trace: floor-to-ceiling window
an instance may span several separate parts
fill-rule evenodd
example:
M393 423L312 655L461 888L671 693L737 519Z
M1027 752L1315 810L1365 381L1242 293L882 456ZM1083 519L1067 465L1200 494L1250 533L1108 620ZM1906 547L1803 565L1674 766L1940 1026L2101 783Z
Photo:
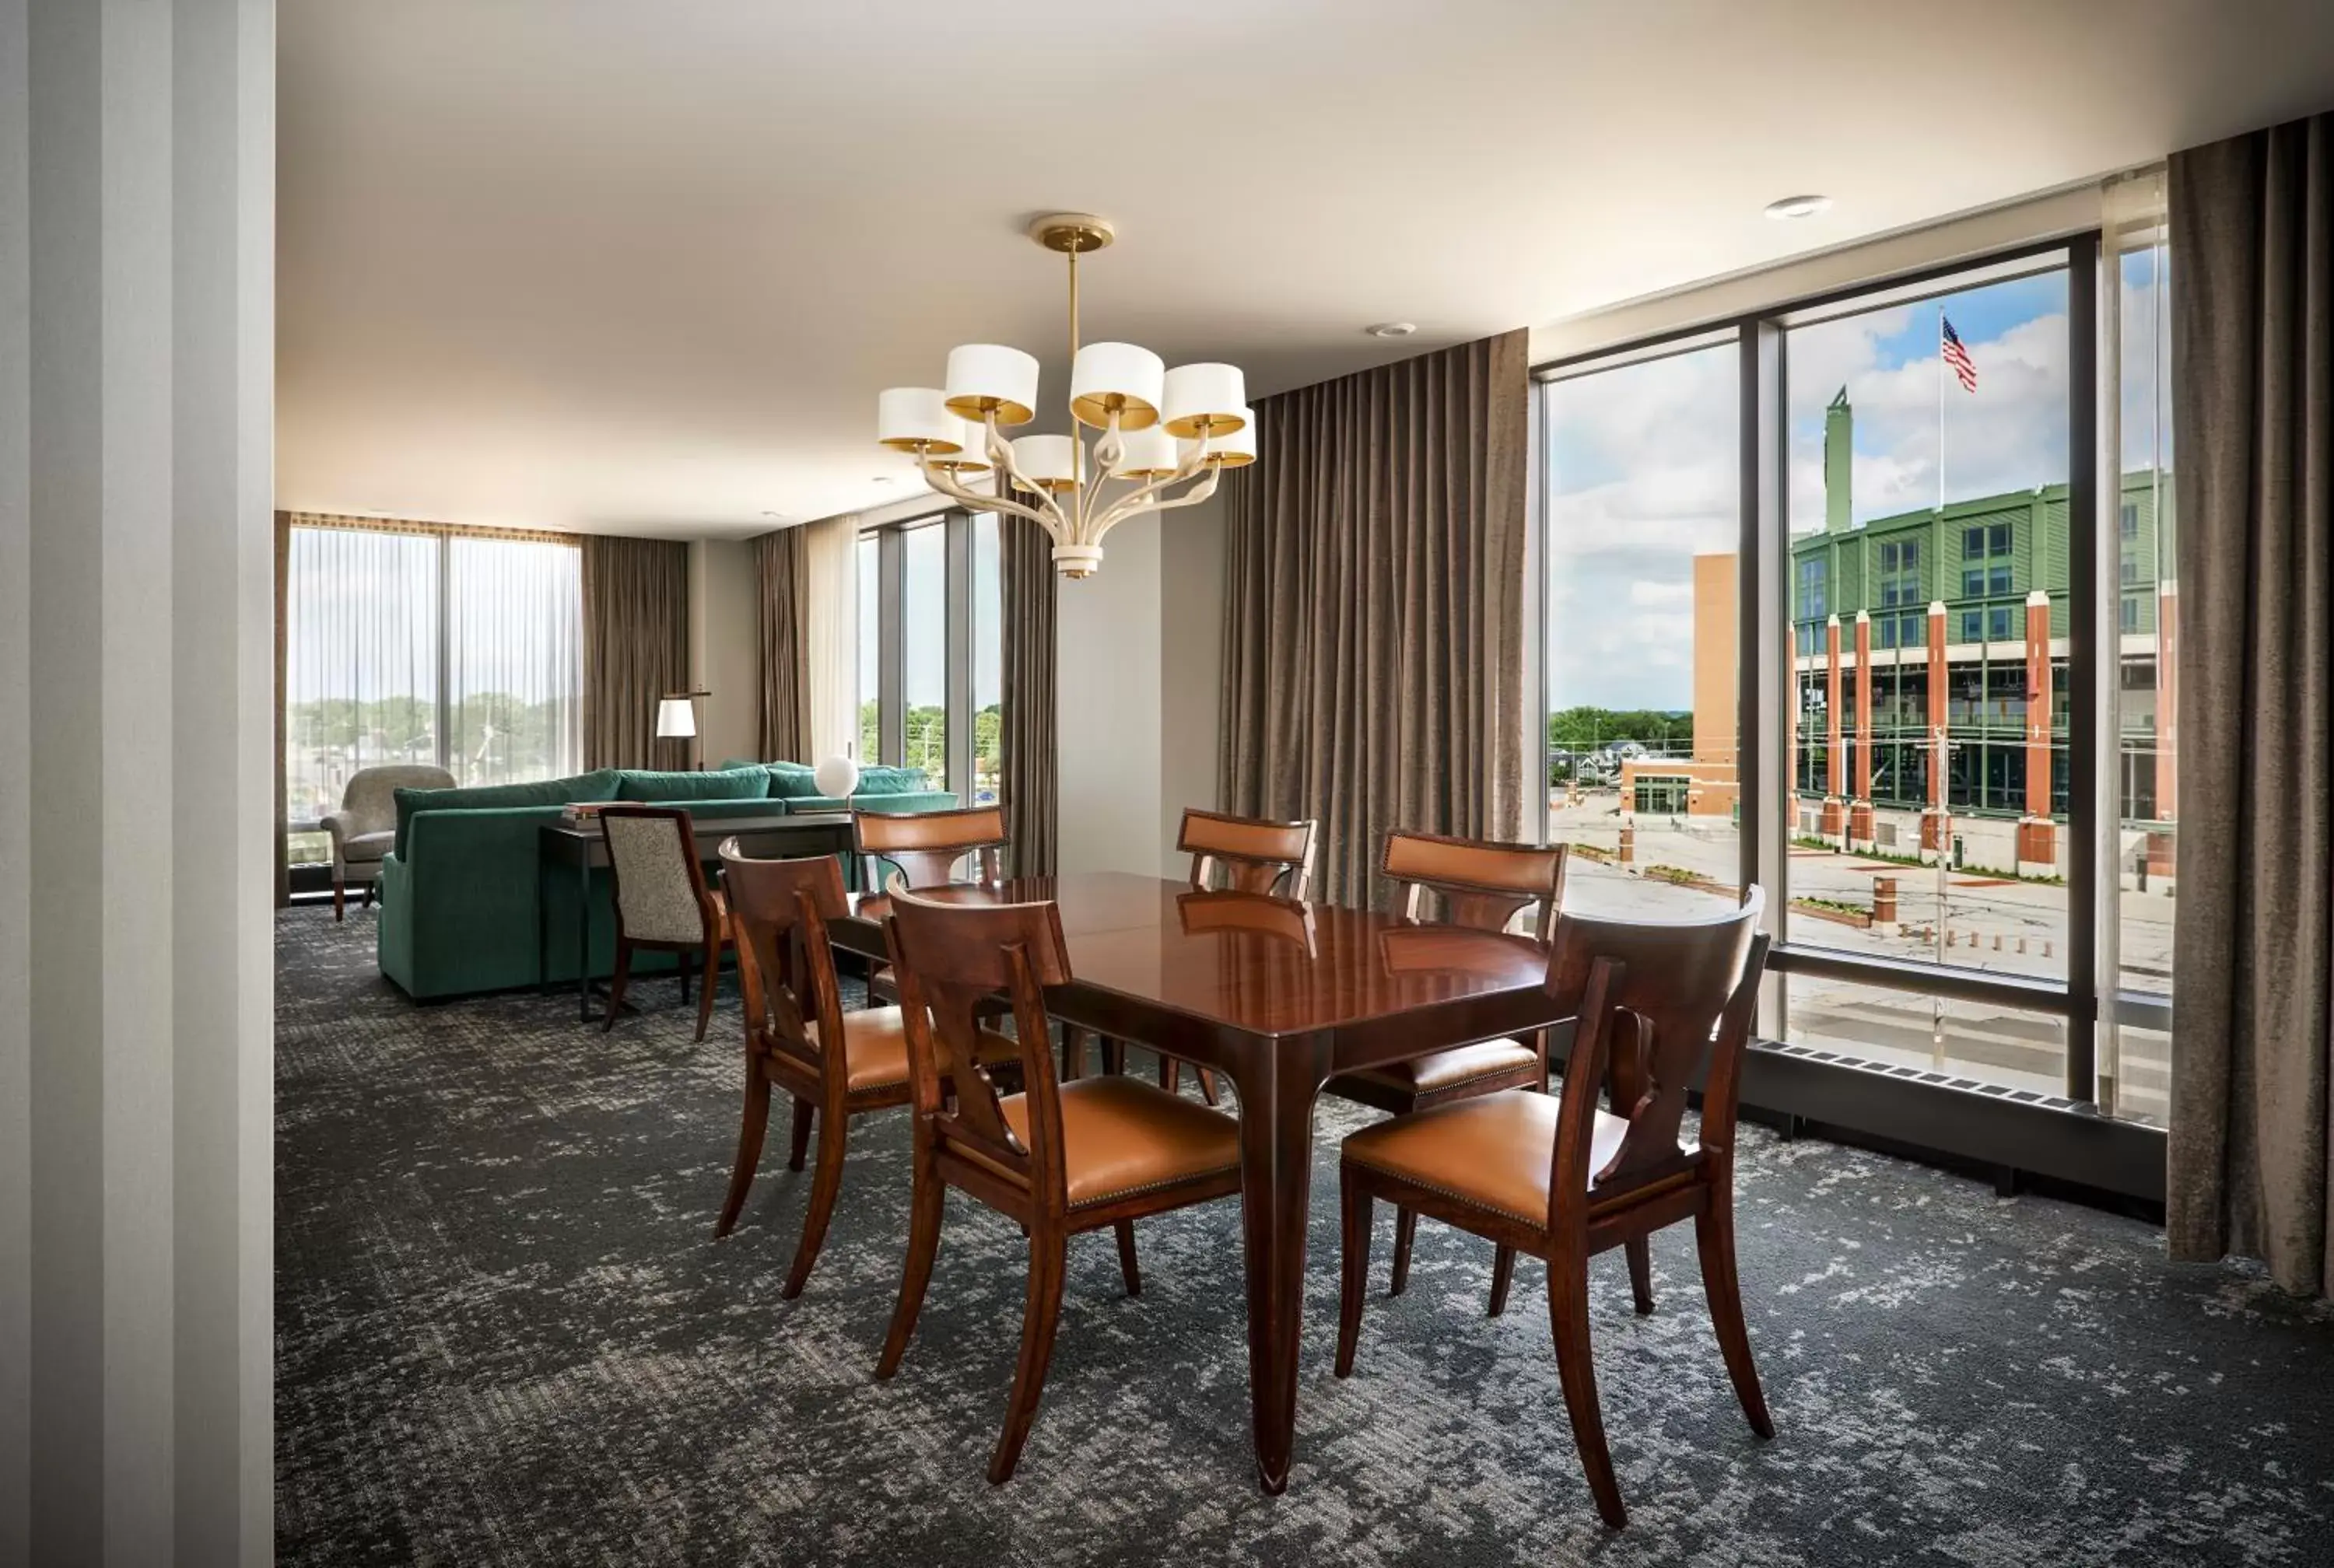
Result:
M1761 1027L1770 1038L2031 1104L2072 1100L2127 1121L2161 1121L2167 1086L2175 695L2169 684L2176 631L2162 322L2168 264L2160 220L1906 279L1747 314L1724 325L1540 368L1548 831L1578 847L1568 904L1664 915L1712 907L1753 878L1767 889L1778 938Z
M288 823L296 831L339 806L348 778L359 769L392 763L441 765L465 784L525 781L581 771L581 556L568 539L408 525L370 526L294 515L285 531L283 772Z
M997 534L993 516L950 511L868 528L860 537L860 684L863 749L868 759L918 769L931 789L951 791L969 802L994 799L998 767L997 743L999 693Z

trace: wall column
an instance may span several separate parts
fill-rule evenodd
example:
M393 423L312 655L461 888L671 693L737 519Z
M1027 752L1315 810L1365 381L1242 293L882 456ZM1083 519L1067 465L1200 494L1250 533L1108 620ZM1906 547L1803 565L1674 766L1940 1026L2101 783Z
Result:
M2021 873L2057 874L2057 826L2051 815L2052 729L2051 721L2052 689L2049 644L2050 601L2047 592L2039 589L2030 591L2026 606L2025 649L2027 699L2024 749L2026 766L2024 813L2018 828L2018 861Z
M1946 784L1949 769L1946 609L1942 601L1933 601L1928 607L1928 640L1927 697L1929 769L1929 805L1923 816L1921 846L1924 851L1950 855Z
M0 1563L266 1563L272 1552L272 880L275 770L272 513L274 6L265 0L0 0ZM156 781L194 788L201 808L172 813Z
M1822 808L1821 834L1828 840L1843 841L1846 831L1844 792L1847 784L1843 725L1842 655L1841 624L1837 613L1828 617L1826 634L1827 707L1826 793Z
M1868 611L1857 611L1855 626L1857 697L1855 707L1856 748L1847 832L1850 847L1870 849L1874 842L1874 808L1872 799L1873 716L1873 665L1871 623Z
M2168 822L2177 820L2177 602L2176 582L2166 578L2159 586L2157 613L2156 746L2155 768L2156 819ZM2146 849L2148 873L2153 878L2175 875L2175 834L2167 832L2150 833Z

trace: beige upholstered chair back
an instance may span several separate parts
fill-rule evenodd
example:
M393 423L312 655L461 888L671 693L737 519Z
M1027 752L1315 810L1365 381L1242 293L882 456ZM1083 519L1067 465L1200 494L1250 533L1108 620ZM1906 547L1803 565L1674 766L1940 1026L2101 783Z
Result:
M702 872L694 861L694 839L683 831L688 817L683 813L609 809L600 816L612 871L620 928L624 936L634 942L695 944L706 939L706 918L699 893Z
M351 776L345 787L342 805L342 815L352 819L352 834L393 830L397 824L394 793L398 788L435 789L454 788L456 781L448 770L430 765L383 765L360 769Z

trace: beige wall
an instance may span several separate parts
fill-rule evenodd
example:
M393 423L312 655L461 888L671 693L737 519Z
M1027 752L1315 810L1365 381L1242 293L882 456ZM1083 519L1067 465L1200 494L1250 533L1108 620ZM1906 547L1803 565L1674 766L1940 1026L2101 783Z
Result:
M700 701L702 755L709 768L730 757L758 757L759 658L755 551L751 541L708 540L690 544L690 653L691 686L711 694Z
M1104 561L1097 573L1083 582L1061 581L1057 599L1058 852L1063 871L1118 871L1156 875L1161 861L1157 846L1162 790L1161 694L1162 612L1161 518L1153 515L1121 523L1104 539Z
M1162 771L1162 874L1172 877L1186 874L1186 858L1174 848L1184 807L1213 808L1217 803L1220 726L1225 502L1220 497L1161 517L1162 641L1160 712Z

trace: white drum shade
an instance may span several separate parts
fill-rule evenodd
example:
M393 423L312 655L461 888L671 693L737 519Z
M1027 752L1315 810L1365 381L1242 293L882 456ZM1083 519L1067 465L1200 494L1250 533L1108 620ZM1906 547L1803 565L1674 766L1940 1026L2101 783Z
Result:
M968 344L952 349L949 358L944 398L948 410L969 421L978 421L992 410L999 425L1015 427L1033 418L1038 394L1039 363L1034 356L1006 345Z
M1124 453L1114 471L1119 477L1148 481L1172 474L1180 466L1178 442L1162 428L1154 426L1124 437Z
M1161 357L1133 344L1104 341L1086 344L1076 352L1072 373L1071 407L1076 419L1096 428L1104 427L1114 408L1119 412L1121 430L1140 430L1156 424L1165 373Z
M886 447L906 451L926 449L938 454L955 453L962 447L964 421L950 411L942 392L933 388L892 388L879 393L879 443Z
M1257 461L1257 440L1252 411L1243 407L1239 412L1240 426L1228 434L1211 431L1208 438L1205 461L1211 467L1237 468ZM1200 444L1194 439L1181 442L1181 453L1187 458Z
M656 718L655 735L659 738L688 738L696 736L693 701L688 697L667 697L660 700Z
M1213 362L1201 362L1177 367L1165 372L1162 411L1164 425L1172 435L1187 438L1199 436L1204 427L1218 435L1238 429L1245 420L1247 402L1242 371L1233 365Z
M1038 435L1016 438L1011 444L1015 463L1022 477L1031 486L1051 491L1065 491L1075 488L1080 476L1076 466L1082 454L1068 435Z
M950 415L960 430L959 449L952 453L934 456L930 459L931 467L967 476L988 472L992 467L985 451L986 433L983 426L973 421L957 420Z

